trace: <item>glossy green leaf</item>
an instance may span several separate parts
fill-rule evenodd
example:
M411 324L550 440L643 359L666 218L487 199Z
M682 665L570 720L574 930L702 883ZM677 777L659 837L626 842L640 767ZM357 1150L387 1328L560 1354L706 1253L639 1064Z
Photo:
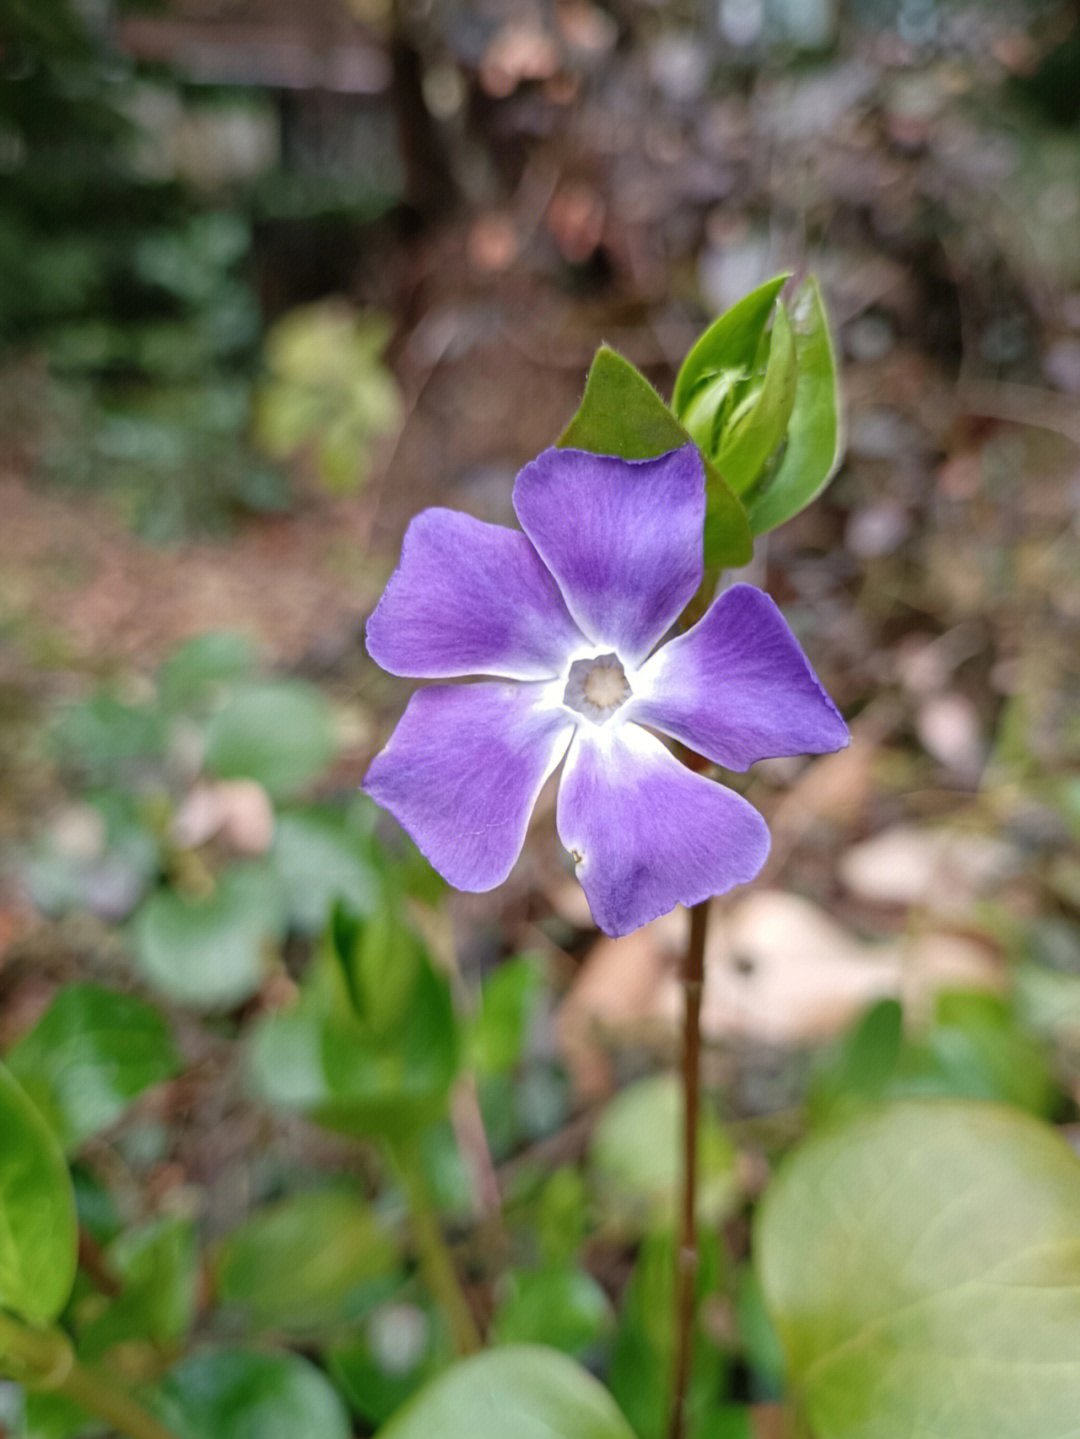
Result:
M607 347L601 347L591 365L580 407L558 442L561 447L576 448L599 454L616 455L629 460L653 458L691 442L689 435L649 382L628 361ZM721 478L708 458L704 457L708 501L705 531L705 563L707 571L746 564L752 556L752 537L742 505Z
M379 1431L378 1439L486 1439L635 1439L610 1395L594 1377L568 1357L556 1351L535 1346L508 1346L479 1354L458 1363L428 1385Z
M277 817L269 859L281 880L282 896L291 928L307 933L316 933L328 922L334 903L340 901L361 914L372 911L378 892L378 878L362 853L363 839L348 817L327 809L288 810Z
M77 1225L72 1183L58 1142L44 1119L6 1068L0 1065L0 1305L32 1323L44 1324L54 1319L66 1305L75 1277L77 1253Z
M594 1130L590 1151L590 1170L609 1210L632 1227L663 1228L672 1225L681 1183L682 1093L676 1076L663 1074L628 1085L608 1106ZM698 1140L699 1187L698 1208L701 1217L719 1221L739 1198L735 1146L706 1105L700 1116Z
M778 301L773 327L769 333L763 376L758 384L754 375L746 397L741 397L719 435L713 453L718 470L735 493L741 496L747 493L783 440L788 428L796 395L797 367L795 338L785 306Z
M492 1321L490 1338L495 1344L536 1343L575 1355L586 1355L614 1325L614 1313L610 1300L595 1279L585 1271L571 1264L553 1264L537 1270L511 1272L504 1277L504 1295Z
M199 1258L196 1227L191 1219L167 1216L122 1233L106 1251L106 1269L120 1282L120 1291L79 1327L79 1355L92 1362L119 1343L137 1342L159 1345L175 1344L187 1336L195 1320L199 1279Z
M240 864L223 873L211 895L198 900L168 889L159 889L140 909L134 920L135 953L138 966L148 981L171 999L203 1009L230 1008L250 998L259 990L267 973L270 950L284 928L281 901L273 871L261 863Z
M313 687L298 681L278 681L250 685L236 694L229 703L213 716L207 728L205 762L208 771L222 778L249 778L258 781L275 799L290 794L324 770L335 755L336 746L330 709L323 695Z
M677 376L672 397L672 409L684 422L688 414L692 397L704 385L723 375L748 377L759 353L760 346L781 290L791 276L789 271L772 278L742 298L715 320L698 339L686 356Z
M779 1170L757 1215L755 1255L765 1298L784 1347L791 1388L815 1439L893 1439L899 1435L976 1439L1003 1432L1059 1439L1075 1435L1080 1395L1080 1160L1056 1132L1038 1120L1003 1107L960 1101L911 1101L877 1109L810 1138Z
M352 1430L341 1398L321 1371L297 1355L219 1349L187 1359L172 1370L147 1397L162 1423L179 1439L350 1439Z
M156 1009L142 999L91 984L75 984L60 990L37 1024L10 1049L5 1057L9 1068L51 1122L65 1149L70 1151L120 1117L130 1102L145 1089L177 1073L179 1061L168 1025Z
M292 1195L253 1214L222 1243L215 1265L218 1299L223 1306L245 1310L258 1326L300 1331L320 1328L347 1318L349 1297L374 1278L389 1272L397 1262L396 1245L369 1205L350 1190L332 1189Z
M416 969L413 986L395 1023L372 1031L344 1006L339 1013L328 1012L319 991L308 988L295 1008L270 1015L256 1027L249 1056L249 1082L256 1095L273 1106L302 1114L328 1127L357 1135L390 1134L398 1138L443 1116L447 1092L458 1067L457 1031L448 983L425 959Z
M803 509L823 490L835 472L841 456L840 398L837 370L827 314L817 281L810 277L790 305L795 335L797 374L794 402L787 428L787 437L776 471L746 499L751 527L755 535L770 531Z

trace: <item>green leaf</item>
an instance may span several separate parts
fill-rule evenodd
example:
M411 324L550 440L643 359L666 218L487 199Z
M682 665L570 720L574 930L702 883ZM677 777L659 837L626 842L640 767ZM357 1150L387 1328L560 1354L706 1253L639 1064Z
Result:
M78 767L92 784L108 782L141 760L158 756L164 748L164 734L160 719L151 710L123 703L108 693L101 692L84 702L72 705L62 711L52 729L51 739L60 762Z
M145 902L134 919L135 957L147 980L171 999L203 1009L231 1008L252 997L260 988L267 972L270 949L282 932L283 922L281 901L273 871L261 863L238 864L224 873L208 898L194 899L168 889L160 889Z
M195 1320L199 1277L199 1258L195 1223L191 1219L168 1216L122 1233L109 1247L106 1255L108 1271L121 1281L121 1291L79 1328L79 1353L84 1360L93 1361L118 1344L132 1342L159 1345L174 1344L187 1336Z
M313 808L286 812L278 815L269 859L280 877L282 896L290 925L301 932L316 933L326 924L336 901L340 901L361 914L369 913L375 905L379 889L377 877L361 851L367 839L350 819L331 810Z
M642 1245L621 1302L618 1327L613 1345L609 1379L613 1394L641 1439L661 1439L667 1430L670 1396L668 1384L674 1361L673 1315L676 1242L672 1232L651 1234ZM690 1386L687 1396L686 1432L689 1439L707 1439L721 1386L724 1360L715 1342L699 1326L694 1336ZM695 1289L698 1304L717 1289L719 1278L719 1245L716 1228L703 1226L699 1231L699 1261Z
M594 1348L614 1323L614 1312L605 1292L591 1275L574 1265L557 1263L535 1271L521 1270L507 1274L504 1279L507 1291L492 1321L491 1341L499 1345L527 1343L543 1344L570 1354L581 1355Z
M75 984L61 990L36 1025L9 1050L5 1060L15 1076L52 1122L65 1150L74 1150L86 1139L117 1120L138 1093L178 1072L179 1061L168 1025L156 1009L142 999L91 984Z
M457 1031L448 982L422 957L416 967L412 988L388 1025L380 1014L374 1030L344 1004L328 1014L323 994L310 987L293 1009L270 1015L256 1027L249 1056L249 1082L255 1094L269 1104L304 1115L332 1129L364 1135L388 1133L397 1137L431 1123L443 1115L447 1092L458 1067Z
M224 1306L244 1309L258 1326L296 1331L319 1328L349 1318L349 1297L373 1278L390 1272L397 1260L396 1246L368 1204L350 1190L333 1189L292 1195L257 1212L223 1242L215 1264L219 1300Z
M777 305L773 327L768 336L767 357L763 379L735 407L714 451L716 465L728 485L740 496L746 493L780 445L787 431L796 395L797 363L795 338L785 306L780 301Z
M701 386L722 375L749 376L780 292L790 277L790 272L784 272L766 282L741 299L713 322L699 338L686 356L677 376L672 397L672 409L685 423L692 398Z
M5 1067L0 1066L0 1304L31 1323L44 1324L54 1320L67 1303L75 1277L77 1256L77 1223L72 1185L62 1151L49 1126Z
M543 968L535 956L523 955L504 961L483 981L479 1009L470 1024L469 1047L473 1067L481 1075L509 1072L520 1063L532 1024L538 1017L546 992Z
M249 676L255 665L255 650L247 635L230 632L210 632L196 637L177 648L162 665L158 675L158 692L161 705L168 711L199 705L210 699L221 686L235 683Z
M675 1076L663 1074L635 1082L621 1091L606 1109L594 1131L590 1152L590 1168L608 1209L630 1227L663 1228L673 1223L681 1180L681 1088ZM739 1195L735 1146L710 1110L703 1106L699 1123L698 1144L699 1181L698 1210L702 1217L717 1221L730 1212Z
M790 1385L815 1439L894 1439L898 1434L980 1439L1003 1431L1049 1439L1072 1439L1080 1405L1080 1160L1052 1128L1007 1108L971 1102L911 1101L879 1109L812 1137L779 1170L758 1212L755 1253L765 1298L785 1351Z
M611 1397L595 1378L571 1359L556 1351L534 1346L510 1346L481 1353L458 1363L429 1384L379 1431L378 1439L503 1439L633 1439L633 1434Z
M600 348L590 369L580 407L558 442L560 447L579 449L598 454L616 455L629 460L654 458L693 441L688 433L646 379L625 359L606 346ZM708 571L746 564L752 556L752 538L743 507L720 476L707 456L703 456L706 471L707 505L705 532L705 566Z
M219 1350L189 1358L172 1370L147 1397L159 1420L180 1439L350 1439L351 1429L345 1409L333 1386L319 1370L298 1355Z
M746 501L754 536L775 528L807 506L823 490L839 466L841 444L839 383L827 315L817 281L810 277L791 304L795 336L797 375L794 402L787 430L787 438L776 472Z
M287 796L325 769L335 755L336 745L328 702L316 688L298 681L278 681L252 685L237 693L230 702L213 716L207 729L205 762L209 771L222 778L251 778L262 784L274 798Z

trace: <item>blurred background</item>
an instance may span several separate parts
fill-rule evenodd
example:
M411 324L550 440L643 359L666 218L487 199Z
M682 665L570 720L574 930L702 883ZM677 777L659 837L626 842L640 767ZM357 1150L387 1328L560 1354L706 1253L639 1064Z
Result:
M825 497L759 546L751 575L778 599L852 728L852 748L834 757L757 765L744 790L771 820L775 848L763 880L725 905L712 956L704 1022L736 1116L782 1111L828 1053L822 1098L865 1080L857 1053L821 1050L873 1002L902 1006L912 1048L896 1059L895 1088L990 1094L1051 1115L1076 1098L1080 1053L1080 18L1075 0L442 0L159 0L0 0L0 843L0 1048L26 1032L60 984L80 975L132 977L172 1004L244 1017L287 1001L335 892L363 907L369 813L355 811L355 787L408 692L365 661L361 632L413 513L434 501L510 524L513 475L570 420L596 346L610 342L668 393L677 364L710 318L779 269L819 275L831 309L847 407L846 459ZM544 801L515 875L493 896L434 895L431 943L456 955L466 979L523 950L542 957L553 996L529 1086L492 1116L495 1157L559 1132L581 1104L672 1047L678 917L621 943L597 942ZM127 1160L156 1195L198 1181L218 1223L235 1216L263 1181L237 1172L259 1129L228 1079L222 1030L179 1020L189 1066L179 1110L144 1112ZM175 896L217 896L194 930ZM265 884L288 898L271 925Z

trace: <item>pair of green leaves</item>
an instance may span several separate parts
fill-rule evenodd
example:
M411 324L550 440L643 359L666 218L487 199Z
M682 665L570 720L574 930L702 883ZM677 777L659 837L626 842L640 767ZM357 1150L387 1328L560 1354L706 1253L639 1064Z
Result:
M778 526L813 501L834 474L840 451L839 405L835 361L823 302L815 280L806 281L789 310L778 296L789 275L783 274L762 285L720 317L692 347L678 374L670 408L630 362L603 346L590 369L582 404L558 444L632 460L652 458L693 441L702 453L706 471L705 567L708 574L750 561L754 536Z

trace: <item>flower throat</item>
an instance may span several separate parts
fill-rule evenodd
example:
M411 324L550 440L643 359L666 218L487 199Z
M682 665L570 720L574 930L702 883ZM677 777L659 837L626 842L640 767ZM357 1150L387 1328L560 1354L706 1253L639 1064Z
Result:
M614 652L588 659L577 660L570 666L562 703L596 724L603 724L632 694L621 663Z

